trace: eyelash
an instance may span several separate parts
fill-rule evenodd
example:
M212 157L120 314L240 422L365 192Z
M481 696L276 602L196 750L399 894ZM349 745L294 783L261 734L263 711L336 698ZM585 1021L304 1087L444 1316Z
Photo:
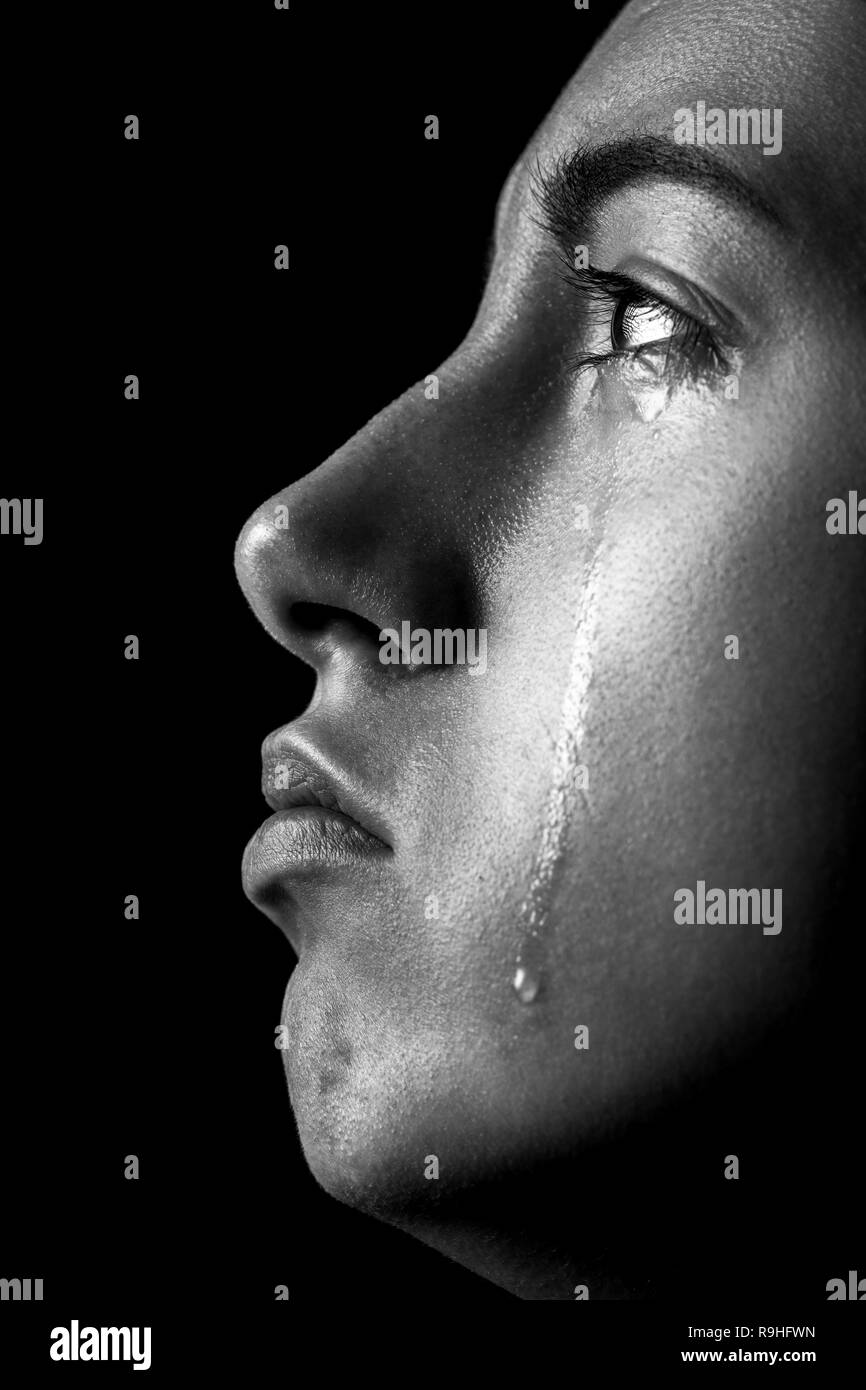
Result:
M728 371L729 364L713 331L693 317L667 301L653 295L630 277L613 272L604 272L591 267L575 268L565 261L566 269L563 278L592 311L602 311L608 320L612 346L609 352L577 354L568 364L571 371L578 373L614 360L639 360L647 354L665 351L661 374L676 383L687 378L694 379ZM672 324L672 331L664 337L631 346L617 347L613 335L617 320L622 321L628 309L643 309L665 315Z

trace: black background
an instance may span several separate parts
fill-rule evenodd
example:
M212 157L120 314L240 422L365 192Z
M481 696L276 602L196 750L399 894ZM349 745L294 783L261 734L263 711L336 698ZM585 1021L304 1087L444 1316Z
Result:
M404 1236L338 1205L318 1188L301 1160L274 1033L294 956L281 934L247 903L239 887L242 847L267 812L259 792L261 738L305 707L313 677L264 634L233 578L232 547L243 521L260 502L322 461L383 406L442 361L468 329L480 295L496 197L512 163L618 5L500 7L294 4L288 13L262 1L221 10L126 7L72 24L60 124L35 69L18 117L36 146L25 162L44 217L25 199L15 229L49 291L49 311L34 307L8 376L25 429L4 475L3 495L45 497L45 543L1 542L5 691L2 1029L4 1070L2 1275L45 1279L44 1304L3 1304L5 1347L65 1375L47 1357L49 1327L70 1321L154 1325L154 1375L278 1346L300 1309L482 1308L514 1299ZM291 270L274 270L274 246L289 244ZM126 894L140 895L140 921L124 920ZM140 376L141 400L124 400L126 374ZM124 637L139 635L141 660L124 660ZM141 140L124 139L124 116L139 115ZM424 118L439 115L440 140L424 139ZM123 1178L127 1154L139 1156L140 1180ZM274 1285L289 1285L290 1303L273 1302Z

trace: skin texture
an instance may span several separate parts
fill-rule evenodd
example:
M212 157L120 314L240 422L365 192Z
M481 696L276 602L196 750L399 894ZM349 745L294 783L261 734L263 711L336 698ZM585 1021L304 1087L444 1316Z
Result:
M836 985L851 969L850 899L857 787L863 779L865 538L827 535L826 502L858 487L864 496L862 96L866 11L846 0L822 8L767 0L723 4L630 5L569 84L510 176L499 203L495 263L473 328L438 372L438 401L418 382L306 478L267 501L245 526L237 547L238 578L264 627L319 673L315 698L292 732L354 775L393 853L294 877L291 936L301 955L285 1000L289 1090L307 1162L334 1197L404 1228L525 1298L569 1298L580 1281L594 1298L674 1297L685 1279L723 1277L719 1260L688 1234L695 1202L726 1224L736 1219L722 1174L726 1154L751 1152L752 1193L775 1194L782 1239L794 1112L833 1064ZM588 315L562 276L530 186L534 162L637 132L671 136L674 110L697 102L784 110L781 153L735 145L709 151L743 172L782 214L777 229L705 192L653 177L610 195L586 231L592 264L606 270L651 264L716 297L739 321L732 348L740 396L728 399L718 378L671 383L627 359L571 375L567 362L579 349L604 349L610 315ZM377 632L408 619L415 627L487 628L488 669L382 667ZM701 879L709 886L782 889L784 927L674 925L674 892ZM517 958L528 951L540 986L532 1004L521 1004L513 987ZM829 1020L803 1050L791 1038L817 1017ZM286 906L259 892L258 905L286 928ZM439 1180L424 1179L427 1155L439 1157ZM739 660L724 659L728 635L739 637ZM272 525L278 504L288 506L288 530ZM574 1048L576 1026L589 1028L589 1048Z

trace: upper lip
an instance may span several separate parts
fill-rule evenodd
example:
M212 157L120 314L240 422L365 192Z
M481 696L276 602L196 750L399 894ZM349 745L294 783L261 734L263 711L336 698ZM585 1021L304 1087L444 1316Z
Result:
M308 744L297 734L290 736L278 733L268 736L262 747L262 790L265 801L275 812L305 805L318 805L348 817L370 834L390 847L390 833L373 802L360 786L324 753Z

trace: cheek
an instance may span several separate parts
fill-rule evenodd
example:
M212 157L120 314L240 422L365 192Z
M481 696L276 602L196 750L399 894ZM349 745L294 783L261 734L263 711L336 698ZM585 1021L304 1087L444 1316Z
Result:
M562 961L562 1008L580 998L611 1033L623 1064L619 1086L651 1073L672 1076L747 1040L801 995L844 849L844 825L837 791L857 765L855 704L861 691L843 632L826 619L847 585L819 556L821 527L773 531L772 518L734 507L745 522L739 531L731 528L731 511L646 495L632 507L624 501L611 512L597 554L597 604L579 755L589 775L590 804L575 822L569 843L567 877L560 896L557 935ZM767 908L782 905L782 930L765 932L762 920L677 925L674 894L704 881L708 890L768 890ZM576 924L571 930L566 907L574 903Z

